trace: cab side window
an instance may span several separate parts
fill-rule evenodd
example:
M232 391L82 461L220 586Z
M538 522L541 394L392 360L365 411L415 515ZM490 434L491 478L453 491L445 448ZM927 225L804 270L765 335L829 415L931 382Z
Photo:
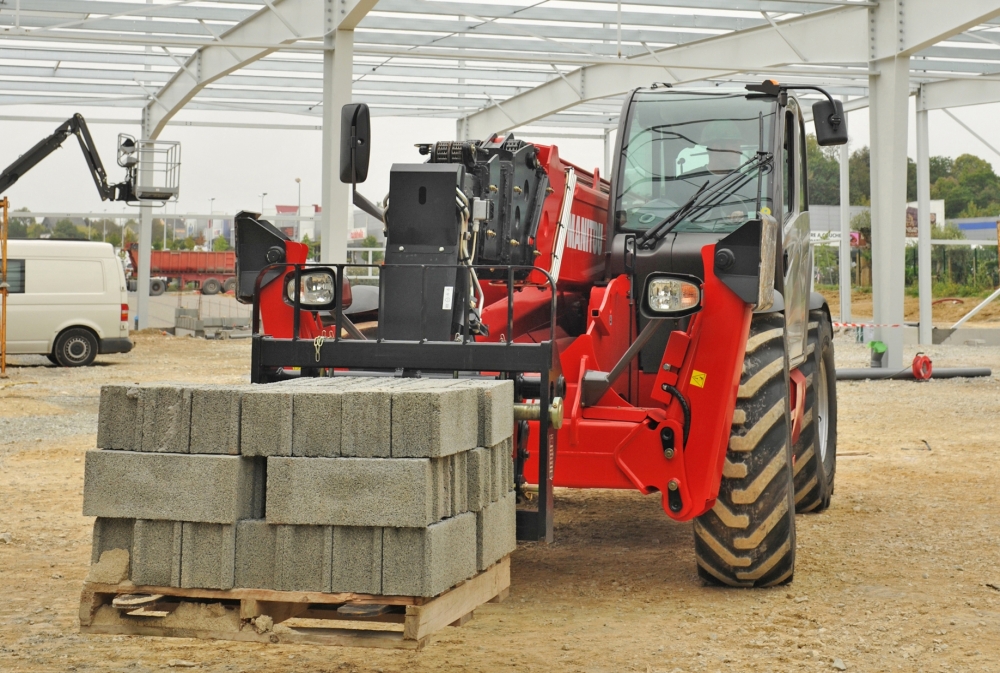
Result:
M11 294L25 293L25 260L21 259L8 259L7 264L7 281L9 285L8 292Z

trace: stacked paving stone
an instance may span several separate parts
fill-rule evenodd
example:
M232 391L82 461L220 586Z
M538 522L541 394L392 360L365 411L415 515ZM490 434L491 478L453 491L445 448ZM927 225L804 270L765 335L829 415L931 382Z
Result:
M137 585L219 589L242 588L393 595L434 596L494 564L515 548L515 506L512 452L513 383L493 380L341 377L298 380L268 385L220 386L143 385L102 387L97 449L86 454L83 515L95 516L92 563L96 572L106 551L126 550L130 564L121 576Z

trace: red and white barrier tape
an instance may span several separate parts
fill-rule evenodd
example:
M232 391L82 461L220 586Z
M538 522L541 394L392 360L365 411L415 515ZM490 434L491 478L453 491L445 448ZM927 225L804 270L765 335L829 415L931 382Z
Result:
M863 323L845 323L833 322L832 325L834 328L843 327L855 328L864 327L883 327L896 328L904 326L900 324L885 324Z

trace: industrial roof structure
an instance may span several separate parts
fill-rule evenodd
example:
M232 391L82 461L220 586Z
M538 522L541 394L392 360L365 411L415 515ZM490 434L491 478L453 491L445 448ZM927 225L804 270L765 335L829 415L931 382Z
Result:
M349 206L348 190L338 182L332 163L339 140L339 108L353 98L369 103L374 114L455 118L458 138L479 138L510 129L561 127L599 136L615 125L624 92L655 82L708 86L773 78L824 85L833 93L849 97L848 110L870 106L875 320L885 324L902 324L903 255L908 98L917 94L918 165L926 167L926 110L1000 101L1000 0L629 0L517 0L478 2L431 0L0 0L0 106L32 104L137 108L146 138L156 138L181 110L282 112L323 118L323 231L332 233ZM890 326L882 337L890 345L890 367L901 363L902 332ZM322 249L331 261L342 256L336 235ZM926 322L922 319L922 339L929 335L929 284ZM148 251L146 226L141 248ZM925 197L926 169L920 182Z
M354 31L353 92L372 106L373 114L462 118L487 110L504 126L522 117L506 118L504 101L545 86L568 90L579 102L531 120L537 126L612 128L621 104L614 98L632 86L632 80L699 83L742 82L771 77L824 84L836 93L867 97L869 73L866 29L871 1L751 0L636 0L623 4L605 0L518 0L514 2L462 2L450 0L386 0L346 3L339 0L159 0L155 2L108 0L1 0L0 17L0 105L32 104L167 109L176 112L173 101L160 106L161 90L174 78L200 85L183 108L213 111L265 111L317 117L322 115L324 8L361 7ZM1000 18L989 18L935 44L921 45L910 57L910 87L945 80L981 80L1000 93ZM621 77L619 87L587 82L595 65L639 71L637 78ZM217 73L204 71L210 51L224 51L231 61ZM904 24L936 3L906 1ZM727 54L707 60L695 45L715 43ZM766 50L739 47L736 43L774 38L778 41ZM830 25L818 41L807 26ZM852 24L862 31L850 36Z

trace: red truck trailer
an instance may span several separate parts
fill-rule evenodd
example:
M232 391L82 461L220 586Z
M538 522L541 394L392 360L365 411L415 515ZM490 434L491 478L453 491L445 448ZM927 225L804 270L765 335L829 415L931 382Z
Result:
M202 294L209 295L217 294L221 291L229 292L235 289L235 267L236 257L234 251L155 251L151 251L150 292L151 296L159 296L165 291L169 282L176 280L181 288L192 282L196 282ZM128 251L132 267L132 274L129 279L129 290L135 289L135 277L138 267L138 244L132 244Z

